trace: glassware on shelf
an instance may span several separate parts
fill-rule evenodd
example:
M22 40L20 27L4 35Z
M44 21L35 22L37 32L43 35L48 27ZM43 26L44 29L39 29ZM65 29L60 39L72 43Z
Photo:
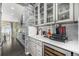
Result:
M44 19L42 19L41 22L42 25L44 23Z
M41 10L40 8L40 13L43 12L44 12L44 8L42 8Z
M40 3L40 9L43 5L44 7L44 3Z
M42 8L41 10L40 8L40 13L43 14L44 12L44 8Z
M38 19L38 16L36 14L35 18Z
M62 14L58 16L59 21L60 20L69 19L69 12Z
M47 10L47 13L53 13L53 9L49 9L51 10Z
M47 3L47 9L52 7L53 5L53 3Z
M35 21L35 25L38 25L38 21Z
M50 22L50 18L47 18L47 23Z
M68 10L69 10L69 4L65 6L67 11Z
M36 14L38 14L37 10L35 13Z
M69 10L69 3L62 3L58 5L58 12L62 12L66 10Z
M35 13L37 16L38 12L38 7L36 7L35 9Z
M36 7L35 10L38 10L38 7Z
M53 22L53 17L51 17L50 20L50 22Z
M53 22L53 4L51 3L47 3L47 24L49 22Z
M37 22L38 18L38 7L39 6L35 7L35 25L38 25L38 20ZM34 11L33 10L33 12L34 12Z
M67 3L62 3L58 4L58 19L60 20L69 19L69 5L71 4Z
M69 10L69 3L62 3L58 5L58 12L62 12L66 10Z
M43 12L44 12L44 3L41 3L40 6L40 13Z
M47 24L49 22L53 22L53 17L48 17L47 20Z

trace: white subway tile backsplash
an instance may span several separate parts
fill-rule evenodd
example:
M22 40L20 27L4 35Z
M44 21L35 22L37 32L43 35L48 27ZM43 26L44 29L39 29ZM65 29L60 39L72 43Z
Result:
M62 24L62 26L66 26L66 33L68 37L68 40L78 40L78 23L73 23L71 24ZM39 27L43 29L42 30L48 31L49 27L52 33L54 33L56 32L56 26L55 25L52 25L48 26Z
M65 27L66 25L66 33L68 37L69 40L78 40L78 23L74 23L76 24L64 24Z

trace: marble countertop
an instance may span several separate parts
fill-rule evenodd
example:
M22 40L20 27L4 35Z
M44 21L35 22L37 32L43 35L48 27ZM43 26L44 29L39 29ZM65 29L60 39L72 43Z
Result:
M37 40L41 40L39 41L45 42L52 45L56 46L69 51L79 54L79 44L77 40L74 40L66 42L65 43L52 40L48 38L42 37L44 36L36 35L30 35L28 36L36 39Z

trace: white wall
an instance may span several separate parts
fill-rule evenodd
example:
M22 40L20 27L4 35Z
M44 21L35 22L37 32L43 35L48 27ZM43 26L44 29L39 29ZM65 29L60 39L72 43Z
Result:
M66 29L67 35L69 40L78 40L78 23L74 23L76 24L64 24L65 27L66 25Z

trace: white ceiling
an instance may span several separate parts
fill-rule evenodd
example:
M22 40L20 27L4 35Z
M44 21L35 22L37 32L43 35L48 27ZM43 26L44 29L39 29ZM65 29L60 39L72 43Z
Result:
M2 3L2 21L17 22L19 21L24 10L24 7L19 5L20 4L10 3Z
M22 6L28 6L28 4L33 5L31 6L35 6L36 3L16 3Z

